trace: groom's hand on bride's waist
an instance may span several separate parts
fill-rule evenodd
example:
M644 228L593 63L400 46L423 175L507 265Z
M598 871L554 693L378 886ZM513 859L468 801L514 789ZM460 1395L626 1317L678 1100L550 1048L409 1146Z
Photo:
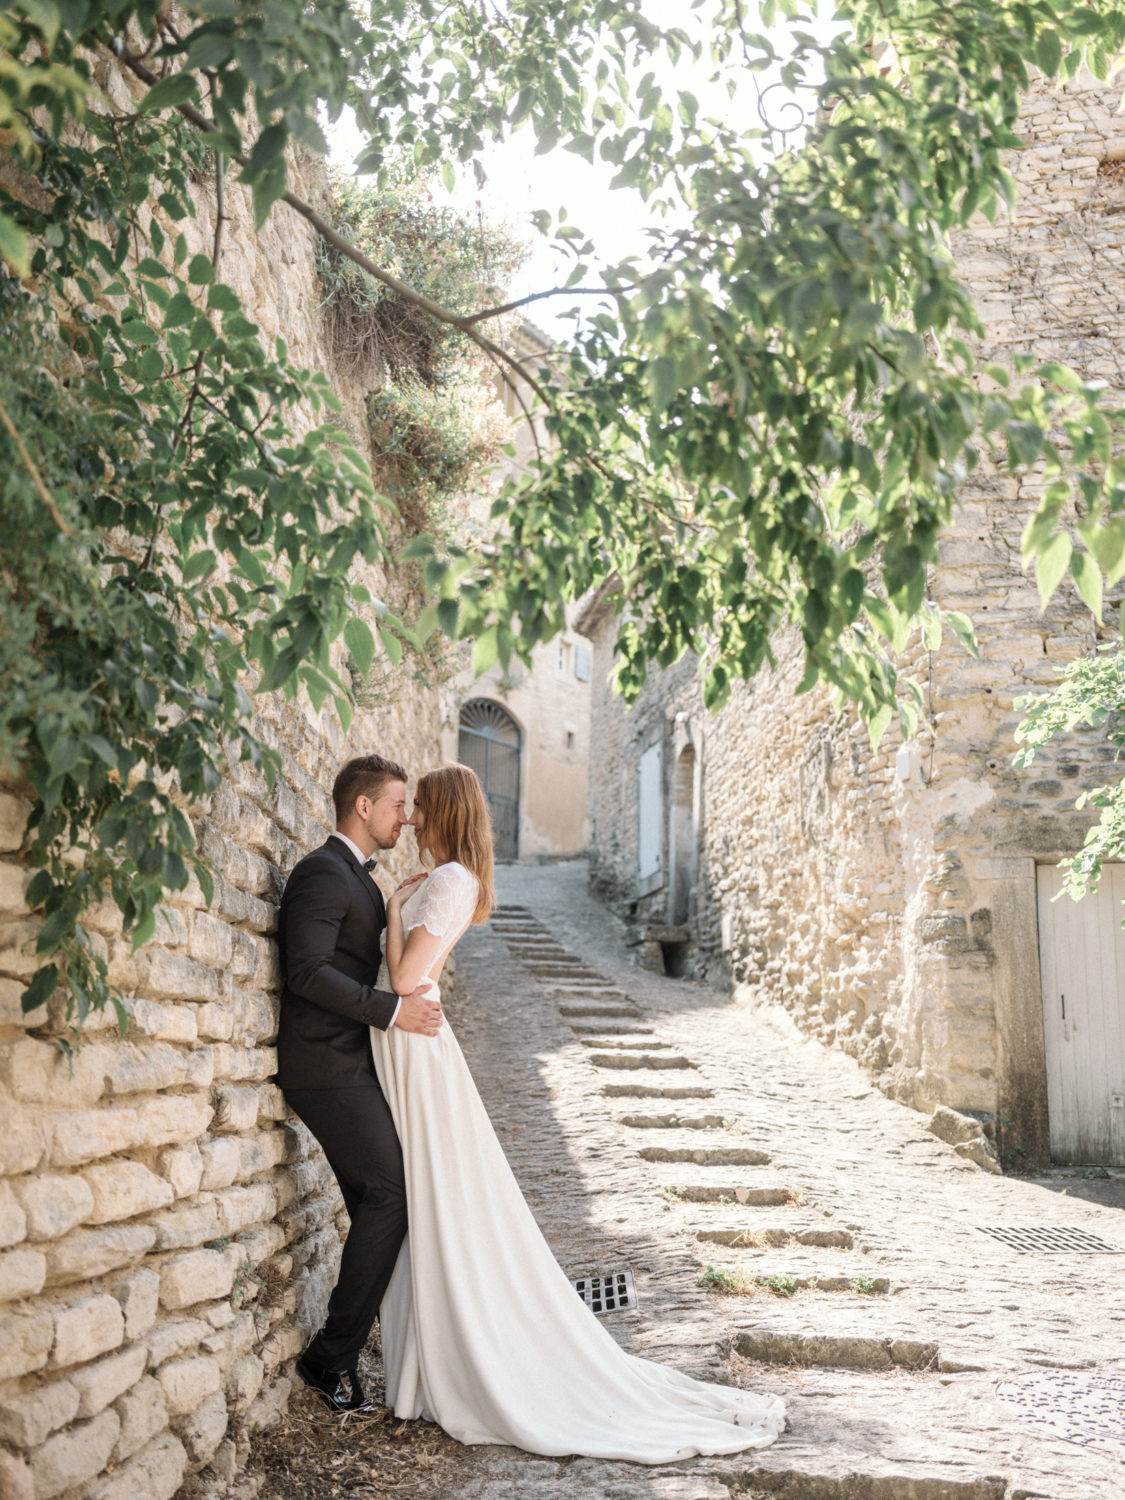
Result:
M401 1004L393 1023L396 1028L428 1036L435 1036L443 1023L443 1018L440 1004L429 997L432 986L428 980L410 993L401 997Z

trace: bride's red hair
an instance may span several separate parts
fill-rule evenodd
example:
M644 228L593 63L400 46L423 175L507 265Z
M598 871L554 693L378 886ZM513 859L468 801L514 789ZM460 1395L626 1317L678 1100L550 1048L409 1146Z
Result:
M427 840L431 848L440 845L449 860L458 862L472 873L479 882L478 902L472 918L473 926L488 922L495 900L491 827L488 805L478 778L470 768L459 764L449 764L425 773L419 778L414 801L422 806Z

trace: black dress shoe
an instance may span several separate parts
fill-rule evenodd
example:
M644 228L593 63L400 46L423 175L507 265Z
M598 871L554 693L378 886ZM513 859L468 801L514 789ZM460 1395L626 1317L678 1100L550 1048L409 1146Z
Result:
M375 1410L373 1403L365 1396L357 1369L341 1372L328 1371L309 1361L303 1353L296 1361L295 1368L302 1381L318 1394L331 1410L340 1412L355 1411L370 1412Z

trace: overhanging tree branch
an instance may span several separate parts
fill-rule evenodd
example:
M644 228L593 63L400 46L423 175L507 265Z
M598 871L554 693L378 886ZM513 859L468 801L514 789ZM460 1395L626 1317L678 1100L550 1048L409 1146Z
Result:
M546 390L523 367L523 363L473 327L474 318L453 313L433 302L378 265L337 232L306 202L290 191L286 191L281 199L304 218L335 249L400 297L418 307L432 317L463 332L494 360L510 367L520 375L549 408L553 404ZM132 54L118 41L115 47L116 55L143 82L152 87L161 81L142 60ZM207 134L219 134L218 128L200 111L187 102L173 107L198 129ZM247 157L237 153L230 153L233 160L243 167L248 166Z

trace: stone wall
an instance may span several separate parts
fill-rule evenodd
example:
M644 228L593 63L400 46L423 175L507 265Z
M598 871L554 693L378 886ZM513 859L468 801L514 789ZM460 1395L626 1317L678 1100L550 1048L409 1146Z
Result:
M260 699L255 732L280 752L284 772L271 792L263 778L237 764L209 802L189 809L201 847L217 873L210 909L195 881L163 910L154 940L133 955L115 907L103 903L88 925L132 1016L124 1041L105 1017L92 1017L71 1070L57 1042L66 1029L60 1007L21 1016L19 996L36 964L30 955L40 920L22 901L29 875L21 858L29 790L10 777L0 787L0 1489L5 1499L168 1500L188 1475L204 1470L196 1484L217 1493L234 1478L255 1429L271 1422L288 1397L292 1359L321 1320L349 1223L328 1164L303 1125L290 1116L274 1081L279 974L275 933L278 901L288 872L333 826L330 785L342 760L374 749L403 760L415 774L441 761L437 692L406 687L392 708L359 714L349 734L307 703ZM321 335L311 229L282 205L256 236L247 193L230 182L220 275L236 287L269 343L282 332L297 362L333 373L354 438L365 441L362 393L336 381ZM210 250L216 202L206 181L197 190L198 219L182 224L192 250ZM119 107L134 107L127 83L103 58L97 80ZM386 871L391 880L412 862L409 837ZM295 191L309 196L317 185L295 161Z
M930 597L973 618L983 655L975 662L954 641L929 655L915 643L900 665L924 687L930 720L906 747L888 735L876 751L850 714L834 720L824 693L793 697L802 669L795 640L777 641L778 668L739 688L719 715L705 714L692 661L652 681L630 714L606 688L614 631L609 601L595 600L578 624L596 638L590 796L592 879L608 898L641 922L667 921L676 856L672 846L677 765L690 747L697 780L691 835L695 844L691 971L723 986L732 982L747 1003L782 1003L806 1030L862 1059L889 1094L925 1109L940 1103L1008 1120L1011 1142L1042 1154L1045 1121L1033 1014L1024 977L1018 1024L1012 1019L1014 972L1036 944L1033 861L1052 862L1079 848L1092 815L1074 810L1075 794L1104 780L1112 753L1098 732L1079 732L1022 772L1013 767L1016 696L1053 685L1064 663L1116 634L1118 611L1111 603L1101 631L1068 581L1042 613L1036 585L1020 566L1020 536L1042 480L1019 480L985 468L963 490L961 509L941 542ZM977 222L952 247L989 331L982 356L1007 363L1017 349L1070 362L1087 374L1122 386L1119 320L1125 297L1123 266L1125 147L1118 92L1084 75L1059 91L1037 82L1025 103L1022 150L1010 154L1021 197L1013 220L993 227ZM658 738L664 746L664 881L644 896L637 893L637 756Z

